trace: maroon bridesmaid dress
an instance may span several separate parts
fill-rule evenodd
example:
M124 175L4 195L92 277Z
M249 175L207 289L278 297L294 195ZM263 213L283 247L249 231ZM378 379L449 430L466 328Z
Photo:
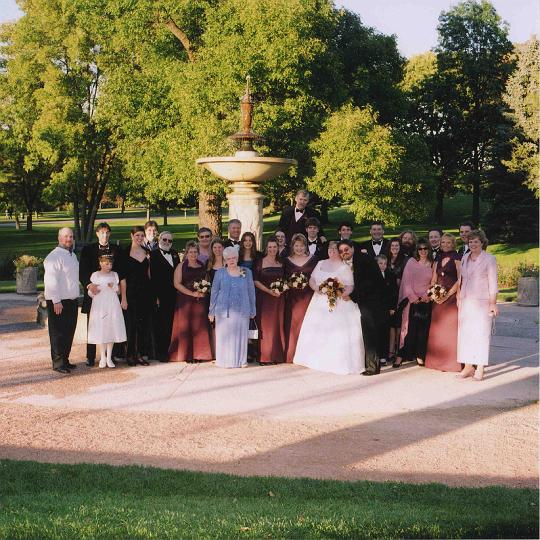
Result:
M296 349L298 339L306 311L313 295L313 291L308 284L304 289L290 289L286 295L285 318L286 360L287 363L292 363ZM318 261L317 256L313 256L302 266L298 266L293 263L287 258L285 260L285 274L288 279L292 273L304 273L309 279Z
M213 359L210 329L208 318L208 302L206 298L196 298L177 291L176 304L172 332L171 343L169 349L169 361L177 362L209 361ZM194 282L206 278L206 269L204 265L195 268L188 266L187 259L182 266L182 284L192 291Z
M259 355L258 360L262 363L283 363L285 360L285 335L284 324L285 294L278 297L271 296L267 293L256 288L256 320L259 331ZM258 260L256 264L253 279L260 282L269 289L271 283L279 279L284 279L284 267L262 267L262 260Z
M425 364L427 368L448 372L459 372L462 368L457 362L458 310L456 300L456 293L442 304L433 303ZM456 260L460 259L456 251L451 251L446 253L442 253L437 265L437 283L450 290L457 280L457 273Z

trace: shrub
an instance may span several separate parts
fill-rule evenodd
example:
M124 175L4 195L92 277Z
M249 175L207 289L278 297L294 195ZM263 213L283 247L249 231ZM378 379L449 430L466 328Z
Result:
M510 266L501 266L500 264L498 269L499 275L499 284L501 288L513 288L517 287L519 277L539 277L539 268L537 264L533 263L519 263L518 265Z
M43 259L35 256L25 255L21 255L13 261L14 266L15 270L15 274L20 271L26 268L31 267L35 267L39 268L43 263Z
M12 280L15 272L15 267L14 262L11 257L4 257L0 259L0 280Z

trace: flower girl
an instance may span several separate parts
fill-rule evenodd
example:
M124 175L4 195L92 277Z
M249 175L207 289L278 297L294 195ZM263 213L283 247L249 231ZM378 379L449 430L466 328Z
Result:
M126 330L121 306L118 298L119 284L119 278L117 273L112 271L113 260L111 256L99 256L100 270L91 275L90 282L99 286L99 292L93 295L88 328L88 343L99 344L101 356L99 367L104 369L107 365L110 369L115 367L112 358L113 343L121 343L126 341Z

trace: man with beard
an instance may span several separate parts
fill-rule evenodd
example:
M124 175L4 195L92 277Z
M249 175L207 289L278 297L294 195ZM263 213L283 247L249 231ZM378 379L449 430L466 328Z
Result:
M377 353L378 331L386 314L383 300L385 292L385 283L376 261L371 255L356 250L350 240L341 240L338 245L338 250L343 261L351 266L354 279L354 288L349 300L355 301L360 309L365 352L365 363L366 371L362 374L368 376L380 374L380 360ZM343 300L348 300L349 298L344 296Z

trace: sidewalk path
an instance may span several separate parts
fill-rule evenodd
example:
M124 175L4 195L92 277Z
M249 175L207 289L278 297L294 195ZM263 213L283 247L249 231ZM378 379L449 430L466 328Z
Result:
M343 376L324 374L291 365L253 367L243 370L221 370L210 364L153 364L149 367L126 368L122 364L115 370L88 369L83 362L84 346L76 345L72 357L79 367L71 376L59 376L50 370L47 332L34 326L34 304L2 294L0 308L0 457L65 462L101 462L115 464L137 464L251 475L302 476L351 480L363 479L417 482L441 482L451 485L479 486L483 485L536 486L538 475L538 373L537 310L504 304L492 344L492 363L483 382L461 381L454 376L407 364L399 370L385 369L379 377ZM508 335L513 328L520 328L517 336Z

